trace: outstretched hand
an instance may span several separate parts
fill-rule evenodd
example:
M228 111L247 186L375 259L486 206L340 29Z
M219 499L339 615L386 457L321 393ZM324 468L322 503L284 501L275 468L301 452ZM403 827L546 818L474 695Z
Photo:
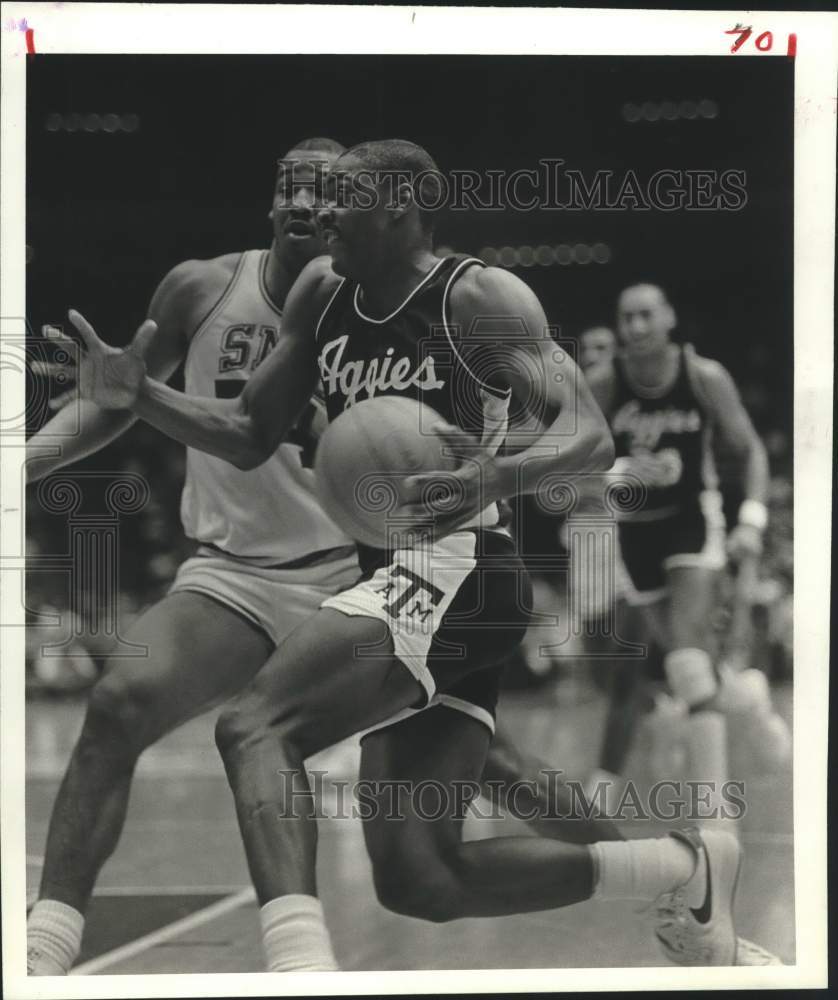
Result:
M131 344L125 349L114 348L102 341L88 321L78 311L70 310L67 316L82 338L82 347L78 351L76 363L63 366L62 371L68 380L75 381L77 394L105 409L128 409L134 404L146 373L145 354L158 327L154 321L146 320L139 328ZM73 348L75 353L77 342L56 328L50 327L47 332L51 340ZM61 398L65 403L70 397L70 393Z

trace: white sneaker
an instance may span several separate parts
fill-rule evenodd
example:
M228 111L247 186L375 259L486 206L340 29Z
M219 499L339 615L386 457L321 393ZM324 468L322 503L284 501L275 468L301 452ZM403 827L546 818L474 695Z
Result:
M780 958L757 944L746 939L739 937L737 941L737 948L735 966L780 966L784 965Z
M685 883L673 891L662 895L655 903L655 933L667 957L676 964L688 966L729 966L737 964L737 938L733 923L733 905L742 859L741 847L735 837L726 832L692 828L682 831L673 831L671 835L693 849L699 859L703 851L707 866L698 866L696 873ZM701 901L697 908L688 904L696 902L697 892ZM700 872L704 885L695 885Z

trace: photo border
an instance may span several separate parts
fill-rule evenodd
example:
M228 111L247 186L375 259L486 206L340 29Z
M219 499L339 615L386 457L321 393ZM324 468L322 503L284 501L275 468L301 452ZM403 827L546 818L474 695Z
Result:
M717 56L736 58L787 58L745 47L732 54L729 30L742 21L773 33L783 53L795 38L794 401L794 677L794 823L796 966L702 969L671 968L373 972L284 974L136 975L26 979L25 955L24 631L19 625L25 515L23 438L4 434L0 459L0 636L3 667L0 671L0 828L2 832L3 993L14 1000L38 997L332 995L376 993L493 992L825 986L827 982L826 889L827 749L831 524L836 92L838 65L838 16L829 13L490 8L15 3L4 4L2 19L2 246L0 258L0 340L20 340L25 314L25 60L52 53L446 54ZM4 377L0 415L5 421L25 412L24 375Z

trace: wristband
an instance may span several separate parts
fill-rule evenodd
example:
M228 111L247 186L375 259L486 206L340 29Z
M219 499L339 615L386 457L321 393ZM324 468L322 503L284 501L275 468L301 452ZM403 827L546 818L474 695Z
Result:
M768 522L768 511L766 506L762 502L752 499L747 499L742 502L739 510L738 519L739 524L750 526L760 531L764 531Z

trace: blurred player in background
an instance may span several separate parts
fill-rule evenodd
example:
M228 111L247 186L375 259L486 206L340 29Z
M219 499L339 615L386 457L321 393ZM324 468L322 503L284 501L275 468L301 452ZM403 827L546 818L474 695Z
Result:
M677 317L663 290L652 283L627 287L619 297L616 316L621 352L608 366L596 368L590 384L611 426L618 455L614 471L629 473L644 485L642 503L619 521L620 549L631 583L629 602L643 609L653 635L664 650L665 673L673 695L689 707L684 724L689 776L715 782L714 806L727 775L724 700L743 687L733 681L722 694L714 661L714 638L710 624L716 601L718 574L725 564L725 526L712 458L712 435L718 435L739 458L744 495L738 522L727 539L727 552L736 563L758 560L767 519L766 496L768 481L767 456L727 371L717 362L697 356L690 346L679 346L670 339ZM753 703L753 714L760 719L776 718L765 700Z
M625 781L624 768L641 720L646 716L653 742L650 760L652 773L660 778L672 776L676 742L679 738L676 729L682 720L681 704L662 691L653 691L648 681L662 673L662 653L640 610L628 602L627 596L631 588L619 549L619 537L613 535L613 593L606 594L595 572L578 571L571 578L583 584L577 597L580 616L585 625L582 640L585 654L600 657L591 663L594 668L604 666L609 701L598 764L585 783L589 796L595 799L598 788L605 788L604 801L607 813L613 814L618 807ZM587 328L579 335L579 364L589 380L598 369L610 367L618 353L617 337L610 327L602 325ZM601 485L591 479L578 481L582 509L593 500ZM622 656L618 638L626 643L646 646L646 657ZM586 560L587 546L581 546L575 558ZM562 535L566 548L569 540L568 526L563 524ZM613 632L604 627L606 618L613 623Z

